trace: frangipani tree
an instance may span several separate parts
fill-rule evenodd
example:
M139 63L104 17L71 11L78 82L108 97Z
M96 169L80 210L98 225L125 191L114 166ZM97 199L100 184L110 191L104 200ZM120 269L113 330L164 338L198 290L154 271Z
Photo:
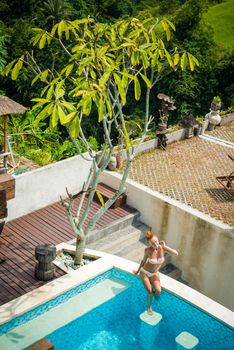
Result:
M97 221L125 190L125 184L134 155L135 149L132 145L126 128L123 110L129 95L129 86L133 86L135 100L140 100L142 84L146 84L146 108L144 130L139 143L143 141L152 120L149 111L149 100L150 92L164 70L175 70L178 66L183 70L188 66L192 71L198 63L195 57L188 53L175 50L169 52L163 39L165 35L168 42L171 38L170 31L175 29L172 23L166 19L159 21L152 18L142 21L135 18L128 20L120 20L111 25L99 23L90 17L81 20L69 21L62 21L54 26L50 32L38 28L34 28L33 46L37 46L41 49L48 45L51 49L53 57L50 67L41 67L32 53L27 52L22 56L8 65L5 70L5 74L11 74L12 80L16 79L23 65L28 66L35 74L32 84L39 82L45 84L40 97L33 99L36 103L33 109L40 109L36 122L50 117L50 128L56 128L60 124L67 128L69 134L76 146L79 153L92 164L89 175L83 186L82 197L76 215L72 215L73 197L68 192L68 200L62 200L68 219L77 239L75 263L80 263L82 258L87 234L94 226ZM113 198L104 203L101 195L96 190L97 184L103 171L107 166L114 150L113 135L114 131L118 133L124 143L126 154L126 162L120 185ZM96 154L89 145L82 126L84 119L88 117L93 109L97 110L98 120L102 125L105 145L101 155L105 155L105 159L102 165L99 165ZM102 205L96 214L85 225L95 192L98 196ZM62 69L58 68L56 64L57 45L62 49L66 58L66 63ZM76 141L78 138L87 148L87 154L82 154ZM89 195L84 209L81 212L85 195Z

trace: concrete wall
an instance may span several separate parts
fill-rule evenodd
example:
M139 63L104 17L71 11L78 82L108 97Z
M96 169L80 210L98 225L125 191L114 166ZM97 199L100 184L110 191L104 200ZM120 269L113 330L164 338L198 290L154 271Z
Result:
M202 213L161 194L151 190L128 179L126 186L127 200L128 204L138 209L141 214L141 221L152 227L153 230L172 247L176 248L179 252L179 256L172 259L173 263L182 270L182 277L188 282L190 286L234 311L234 298L233 294L234 288L234 260L233 256L234 246L234 230L228 226L217 221ZM102 181L111 186L117 188L120 178L119 174L109 172L105 172L102 177Z
M78 193L82 188L84 182L87 178L91 164L91 162L85 160L80 156L76 156L71 158L36 169L20 175L15 176L16 182L16 189L15 198L7 202L8 210L8 216L5 221L9 221L22 216L60 200L60 196L66 197L66 186L69 192L73 194Z

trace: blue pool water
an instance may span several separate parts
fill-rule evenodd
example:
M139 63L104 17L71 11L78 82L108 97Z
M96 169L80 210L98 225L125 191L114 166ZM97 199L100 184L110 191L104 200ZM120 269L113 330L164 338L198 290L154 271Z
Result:
M112 269L86 283L71 290L70 291L0 327L0 335L8 332L17 326L26 322L44 313L53 307L71 298L75 295L108 278L117 278L131 283L131 287L127 289L105 303L53 332L46 337L55 345L55 350L134 350L176 350L176 344L175 339L180 333L185 331L190 333L199 339L199 343L196 348L198 350L230 350L234 349L234 334L233 330L179 298L165 291L162 292L158 301L153 300L153 309L162 315L162 319L158 325L152 326L146 324L140 320L139 315L146 309L146 293L139 279L129 274L123 272L116 269Z

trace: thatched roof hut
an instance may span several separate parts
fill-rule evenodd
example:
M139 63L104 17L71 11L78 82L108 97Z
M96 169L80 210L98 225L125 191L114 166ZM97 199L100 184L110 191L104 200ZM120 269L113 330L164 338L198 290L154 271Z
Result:
M7 165L7 159L8 155L7 150L7 125L8 115L11 114L22 114L26 112L27 108L14 101L6 96L0 96L0 117L4 116L3 138L4 137L3 143L4 151L3 155L4 159L4 166L6 169Z
M24 114L27 109L18 103L14 101L6 96L0 96L0 116L2 116L12 114Z

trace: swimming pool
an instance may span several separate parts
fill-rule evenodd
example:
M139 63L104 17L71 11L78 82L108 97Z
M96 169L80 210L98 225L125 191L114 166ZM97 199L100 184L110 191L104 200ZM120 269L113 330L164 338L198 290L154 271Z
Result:
M112 269L87 282L82 284L27 313L5 324L0 327L0 348L6 350L16 350L23 349L43 337L48 338L55 346L55 350L86 350L90 349L103 350L128 350L155 349L159 350L176 349L175 338L182 332L188 332L199 339L196 349L208 350L212 349L219 350L227 350L234 349L234 334L232 329L183 300L168 292L163 291L158 301L153 301L154 310L162 315L162 320L155 326L151 326L140 320L139 316L146 308L146 293L139 279L132 275L116 269Z

